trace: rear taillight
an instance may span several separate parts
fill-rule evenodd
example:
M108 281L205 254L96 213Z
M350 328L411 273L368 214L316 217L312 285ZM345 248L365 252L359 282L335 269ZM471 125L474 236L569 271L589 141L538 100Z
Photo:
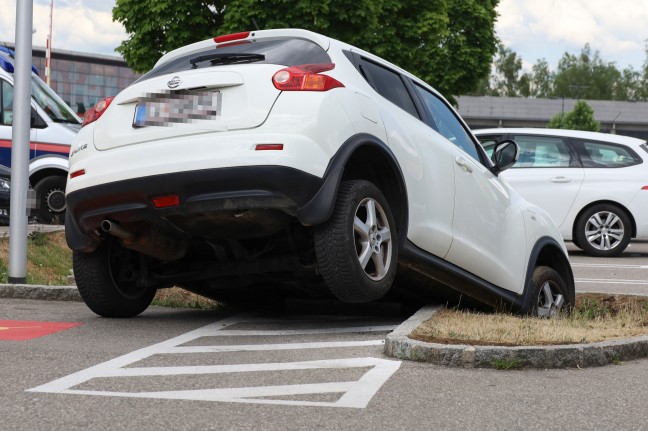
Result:
M327 91L334 88L344 87L344 85L335 79L327 75L325 75L319 73L331 70L336 66L332 63L324 64L308 64L292 66L278 71L274 75L272 79L274 85L278 90L285 91Z
M99 102L85 113L82 125L82 127L95 121L99 119L106 110L111 103L115 96L111 96L100 100Z

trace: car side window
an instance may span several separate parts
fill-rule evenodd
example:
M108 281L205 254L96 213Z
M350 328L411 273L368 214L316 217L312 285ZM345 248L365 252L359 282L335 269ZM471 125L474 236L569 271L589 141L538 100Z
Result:
M360 67L363 74L369 75L368 80L379 94L418 119L419 115L407 89L401 77L398 73L376 64L363 58L360 62Z
M484 149L488 157L491 158L495 147L497 143L498 143L503 139L503 135L489 135L487 136L477 136L478 140Z
M562 138L545 136L521 135L517 135L512 137L519 147L519 154L518 161L512 168L545 168L568 167L571 165L572 157L566 143Z
M465 151L478 161L481 160L475 144L456 116L443 100L419 85L415 83L414 87L416 91L432 117L432 122L428 124L440 134Z
M0 125L11 126L13 119L13 86L4 80L0 80Z
M574 144L583 164L583 168L609 168L624 167L638 164L642 162L641 158L629 148L624 146L600 142L580 140L573 140Z

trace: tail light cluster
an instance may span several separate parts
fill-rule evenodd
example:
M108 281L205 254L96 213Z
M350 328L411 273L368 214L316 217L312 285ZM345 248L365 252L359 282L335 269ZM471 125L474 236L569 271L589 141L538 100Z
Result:
M106 110L111 103L115 96L111 96L100 100L99 102L85 113L82 125L82 127L95 121L99 119Z
M336 66L332 63L327 63L323 64L306 64L293 66L280 70L274 74L272 80L274 85L278 90L285 91L327 91L334 88L345 87L342 83L335 79L327 75L325 75L319 73L331 70Z

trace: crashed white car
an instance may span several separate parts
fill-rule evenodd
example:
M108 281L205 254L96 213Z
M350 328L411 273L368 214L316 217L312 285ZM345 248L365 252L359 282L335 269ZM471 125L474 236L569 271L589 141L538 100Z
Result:
M279 287L304 292L323 284L342 301L359 302L380 299L403 276L416 273L422 289L435 289L441 282L485 304L502 305L517 312L549 315L574 305L574 283L564 243L545 211L521 199L497 174L516 162L518 149L514 142L499 143L493 163L455 111L439 93L413 75L369 53L308 30L283 29L232 34L189 45L162 56L153 69L115 97L105 99L88 112L70 154L66 225L67 242L74 253L74 271L79 291L90 309L103 316L136 316L148 307L157 289L176 286L214 298L259 294Z

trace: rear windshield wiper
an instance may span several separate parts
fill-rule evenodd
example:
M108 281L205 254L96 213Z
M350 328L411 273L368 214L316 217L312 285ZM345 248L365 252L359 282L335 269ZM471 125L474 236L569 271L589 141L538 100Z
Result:
M219 64L221 65L253 62L265 60L265 55L261 54L237 53L216 53L214 54L202 55L193 58L189 61L193 68L197 68L196 64L205 61L210 61L213 66Z

